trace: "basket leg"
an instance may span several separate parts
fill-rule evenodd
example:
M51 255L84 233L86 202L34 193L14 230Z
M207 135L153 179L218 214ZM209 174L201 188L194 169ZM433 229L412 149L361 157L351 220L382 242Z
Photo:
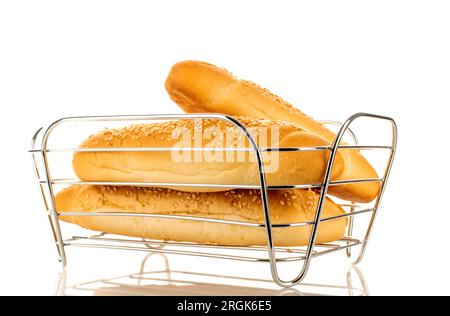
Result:
M261 195L264 214L266 231L268 244L268 251L272 278L277 285L284 287L290 287L301 283L306 276L313 254L320 221L320 216L326 199L326 195L331 174L331 170L333 165L336 153L335 149L330 156L329 165L326 172L325 179L325 184L322 189L319 197L315 217L310 235L310 237L300 273L294 278L287 281L281 280L278 273L277 263L273 240L273 235L268 202L267 188L264 176L264 171L262 165L262 161L261 157L258 157L261 179ZM258 151L257 156L261 154Z
M64 244L62 240L61 230L59 224L59 220L57 215L55 212L55 203L54 203L52 187L50 182L47 162L47 158L45 153L43 150L42 154L42 158L45 165L44 172L46 180L46 186L39 182L39 189L42 196L45 207L48 214L48 218L55 242L57 248L58 258L62 265L64 269L66 267L67 261L64 248ZM39 173L38 164L34 153L31 154L33 168L37 179L41 181L40 171ZM34 149L37 138L42 129L41 127L33 136L31 144L31 148Z
M353 234L354 220L354 216L350 216L349 219L347 234L348 236L352 236ZM346 250L346 254L348 258L351 258L352 254L352 247L348 247ZM353 213L355 210L355 202L352 202L352 206L350 209L350 213ZM350 242L347 242L347 244L350 244Z
M314 251L313 252L319 222L318 221L313 224L313 228L311 232L310 239L303 262L300 272L296 277L292 279L287 281L283 280L279 277L276 257L273 245L272 239L268 239L268 245L272 244L272 247L268 246L268 250L270 262L270 266L272 277L275 283L280 286L285 287L291 287L299 284L303 281L307 274ZM271 226L266 226L267 232L271 234Z
M54 230L55 242L57 247L59 259L64 269L67 265L67 259L64 246L65 246L63 240L58 216L57 216L56 212L53 211L50 216L51 218L52 226L53 232Z
M361 245L360 250L356 259L352 261L352 264L355 265L359 264L362 260L364 256L371 233L373 228L373 224L374 224L378 209L380 198L379 198L373 211L371 217L370 222L366 231L365 237Z
M44 164L44 175L46 182L47 191L49 194L48 208L49 216L58 252L59 257L59 261L60 261L64 269L67 265L67 259L64 247L64 243L60 226L58 215L56 211L56 206L53 189L51 181L46 151L44 150L42 153L42 157Z
M334 145L329 159L325 175L325 179L318 202L315 217L310 236L310 238L301 270L297 276L291 280L285 281L280 279L278 272L276 255L274 247L272 227L271 223L269 206L267 185L265 177L262 155L255 141L248 135L248 139L253 143L257 159L261 189L261 197L266 231L268 251L271 272L274 282L278 285L284 287L290 287L298 284L305 278L313 255L313 251L318 231L318 227L320 222L320 216L325 202L332 169L337 149L337 144Z
M325 202L335 158L337 153L337 149L343 134L345 132L345 128L341 128L332 147L324 177L323 185L321 191L317 204L316 211L305 255L300 273L294 278L288 281L283 281L278 277L277 264L275 257L272 240L272 229L268 219L267 192L267 188L265 182L261 181L262 187L262 194L266 196L266 200L263 199L263 206L265 211L266 227L268 239L269 251L269 256L271 265L272 275L276 283L281 286L287 287L296 285L302 282L304 278L305 278L309 268L311 260L314 254L314 248L317 238L321 215ZM262 170L262 166L260 164L260 170Z
M268 235L269 255L272 273L274 280L278 285L285 286L292 286L300 283L305 277L309 268L310 263L314 253L314 248L318 231L322 211L326 198L326 196L331 178L331 175L339 145L344 134L353 120L365 114L356 114L346 120L339 130L331 147L331 150L326 169L322 186L310 235L310 239L308 244L302 268L299 274L293 279L289 281L284 281L280 280L277 270L276 263L271 236L271 228L270 221L266 220L269 215L267 209L266 201L263 200L263 206L265 210L266 224ZM261 177L261 187L262 197L267 195L267 189L264 177ZM257 150L258 161L260 172L263 176L264 172L262 166L262 161L259 150Z
M382 197L384 191L386 180L389 174L390 168L391 163L392 165L393 153L392 151L391 154L389 166L386 171L384 177L384 181L383 181L381 186L380 193L375 203L370 221L366 231L364 239L361 245L359 253L357 257L352 263L352 264L356 265L360 263L362 260L364 256L367 246L370 237L373 229L374 224Z
M353 261L353 264L359 264L362 260L366 250L369 239L371 235L373 229L373 225L375 221L379 208L385 189L386 184L389 177L393 162L396 151L397 141L397 130L396 123L392 119L388 119L392 125L392 142L390 155L384 172L383 179L378 197L375 203L370 221L359 253L357 259Z

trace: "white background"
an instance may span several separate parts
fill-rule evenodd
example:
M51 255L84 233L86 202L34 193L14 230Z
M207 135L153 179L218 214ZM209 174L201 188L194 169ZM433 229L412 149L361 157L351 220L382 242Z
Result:
M354 112L364 111L393 116L399 125L399 147L393 171L365 260L360 264L372 294L449 294L449 228L450 212L446 200L448 196L448 108L450 101L450 3L445 1L165 1L0 1L0 40L1 176L0 189L2 200L0 223L0 294L52 294L59 270L46 217L43 214L27 151L32 133L39 127L61 117L75 115L112 114L175 113L181 112L169 99L162 85L172 63L186 59L204 60L229 69L241 77L255 81L270 89L314 117L342 120ZM126 257L129 261L135 255L115 253L115 257L102 266L110 272L120 274ZM94 260L81 255L69 257L73 266L85 259L91 264L79 263L86 275L79 279L89 280L93 271L88 271ZM324 274L344 259L339 256L335 259L324 258L320 274ZM206 272L211 261L203 266Z

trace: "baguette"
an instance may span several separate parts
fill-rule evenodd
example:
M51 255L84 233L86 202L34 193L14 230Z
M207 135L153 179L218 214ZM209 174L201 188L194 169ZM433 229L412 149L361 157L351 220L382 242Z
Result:
M325 138L330 145L334 140L336 135L321 124L269 91L251 82L238 79L227 71L207 63L195 61L184 61L173 66L167 78L165 86L170 98L175 102L187 113L198 113L207 112L222 113L230 115L243 115L257 118L287 121L297 124L300 128ZM338 151L343 155L345 168L343 172L336 180L343 180L367 178L378 178L376 171L360 153L353 149L342 149ZM342 199L360 202L370 202L377 196L380 188L380 182L367 182L361 183L339 185L330 187L328 192Z
M134 125L117 129L107 129L91 136L79 146L83 148L178 147L200 147L213 150L209 151L186 151L182 152L170 151L140 152L135 151L125 152L76 152L73 157L73 167L76 174L82 181L135 182L151 182L166 183L165 187L170 187L167 183L181 183L187 186L173 186L174 189L183 191L208 192L229 190L233 188L219 185L260 185L258 167L253 152L225 152L217 149L226 147L235 149L251 148L248 141L237 128L230 126L228 122L213 120L200 120L184 119L159 123ZM293 185L322 183L329 155L328 150L320 151L286 152L263 152L265 172L268 185ZM328 144L326 140L302 129L294 124L249 118L239 117L240 121L255 134L259 146L288 147L320 146ZM338 155L332 175L336 179L344 169L342 156ZM201 187L194 184L214 184L215 187Z
M56 196L56 207L58 212L118 212L185 215L264 224L264 220L259 190L235 190L224 192L194 193L178 191L164 188L75 185L59 192ZM267 244L264 227L256 227L179 219L120 216L66 216L60 214L62 220L91 230L127 236L162 240L181 241L212 244L242 246ZM314 220L318 196L314 190L269 190L269 201L272 224L283 224L310 221ZM302 246L308 243L311 225L294 227L273 228L274 243L278 246ZM347 221L344 217L320 223L317 242L322 243L329 242L343 238ZM341 207L327 199L322 212L322 218L345 214Z

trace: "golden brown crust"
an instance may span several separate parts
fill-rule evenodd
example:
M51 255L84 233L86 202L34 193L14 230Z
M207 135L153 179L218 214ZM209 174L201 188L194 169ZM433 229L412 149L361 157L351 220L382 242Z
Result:
M316 121L269 91L249 81L239 80L227 71L210 64L196 61L184 61L173 65L165 84L168 95L187 113L209 112L222 113L230 115L243 115L258 118L287 121L295 123L304 130L309 131L326 139L330 145L334 140L335 134ZM343 180L363 178L377 178L378 176L374 169L360 153L352 149L340 150L344 158L345 171L335 180ZM369 202L377 196L381 185L377 182L369 182L349 185L331 186L329 192L341 198L361 202Z
M259 175L254 153L244 152L204 151L184 152L185 157L179 152L159 151L157 152L99 152L93 153L77 152L72 159L75 172L80 179L87 181L121 181L211 184L259 185ZM158 123L134 125L118 129L108 129L91 136L80 145L81 148L136 147L172 147L251 148L247 140L237 128L233 128L227 122L214 120L198 120L185 119ZM283 152L263 153L267 184L272 185L289 185L318 183L322 182L329 155L328 151L308 151L304 152ZM241 122L252 131L259 145L267 147L291 147L322 146L328 144L325 139L305 131L291 123L266 120L258 120L253 118L237 117ZM228 188L180 187L173 188L185 191L224 191ZM343 160L339 154L332 176L336 178L343 172ZM196 143L199 138L202 144ZM267 135L265 141L263 135Z
M236 190L224 192L202 193L182 192L169 189L155 188L94 186L79 185L66 188L56 195L56 205L58 212L119 212L185 215L257 223L264 223L259 190ZM134 217L61 216L62 220L93 230L134 237L228 245L266 245L265 229L252 227L226 224L198 222L189 220L161 219ZM269 191L269 199L272 224L283 224L310 221L314 218L319 193L306 190ZM281 246L303 246L309 241L310 226L305 227L274 228L274 236L275 244ZM328 242L343 238L347 221L344 217L336 220L321 222L317 242L321 243ZM322 214L322 218L344 214L343 209L327 198Z

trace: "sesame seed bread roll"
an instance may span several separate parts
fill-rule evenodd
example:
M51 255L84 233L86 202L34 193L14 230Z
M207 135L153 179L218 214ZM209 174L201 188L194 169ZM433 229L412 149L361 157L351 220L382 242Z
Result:
M243 115L263 119L279 120L292 122L304 130L320 136L327 140L327 144L331 144L334 140L336 135L321 124L303 113L284 100L265 89L251 82L238 79L227 71L207 63L195 61L185 61L177 63L173 66L167 78L165 86L170 98L175 102L187 113L222 113L230 115ZM360 153L353 149L338 150L343 156L345 168L343 172L336 180L343 180L367 178L378 178L376 171ZM380 188L380 182L361 183L330 186L328 192L342 199L361 202L370 202L377 196Z
M58 212L118 212L184 215L264 224L264 219L259 190L235 190L224 192L209 192L197 193L183 192L164 188L76 185L60 191L56 196L56 207ZM121 216L60 216L61 220L92 230L125 236L164 240L240 246L257 245L267 245L264 228L178 219L173 219ZM313 221L319 194L315 191L291 190L274 190L269 192L269 201L272 224L282 224ZM273 229L274 243L278 246L301 246L308 243L311 225L305 226ZM320 223L317 243L330 242L344 237L347 221L345 217ZM322 213L322 219L343 214L343 209L327 198Z
M224 121L183 119L149 124L139 124L117 129L107 129L91 136L80 145L81 148L141 148L145 147L184 148L200 148L213 149L208 151L169 151L139 152L135 151L125 152L76 152L73 157L73 167L77 176L83 181L148 182L167 183L162 186L190 192L207 192L231 190L235 187L170 186L171 183L192 184L235 185L260 185L258 168L254 152L234 152L219 150L225 148L239 149L252 148L248 141L239 129ZM322 182L330 152L324 151L282 152L263 152L265 172L268 185L291 185L314 184ZM257 140L258 145L265 147L303 147L327 145L327 140L304 130L293 124L268 120L260 120L252 118L237 117L247 127ZM343 172L343 158L338 156L333 174L334 179Z

